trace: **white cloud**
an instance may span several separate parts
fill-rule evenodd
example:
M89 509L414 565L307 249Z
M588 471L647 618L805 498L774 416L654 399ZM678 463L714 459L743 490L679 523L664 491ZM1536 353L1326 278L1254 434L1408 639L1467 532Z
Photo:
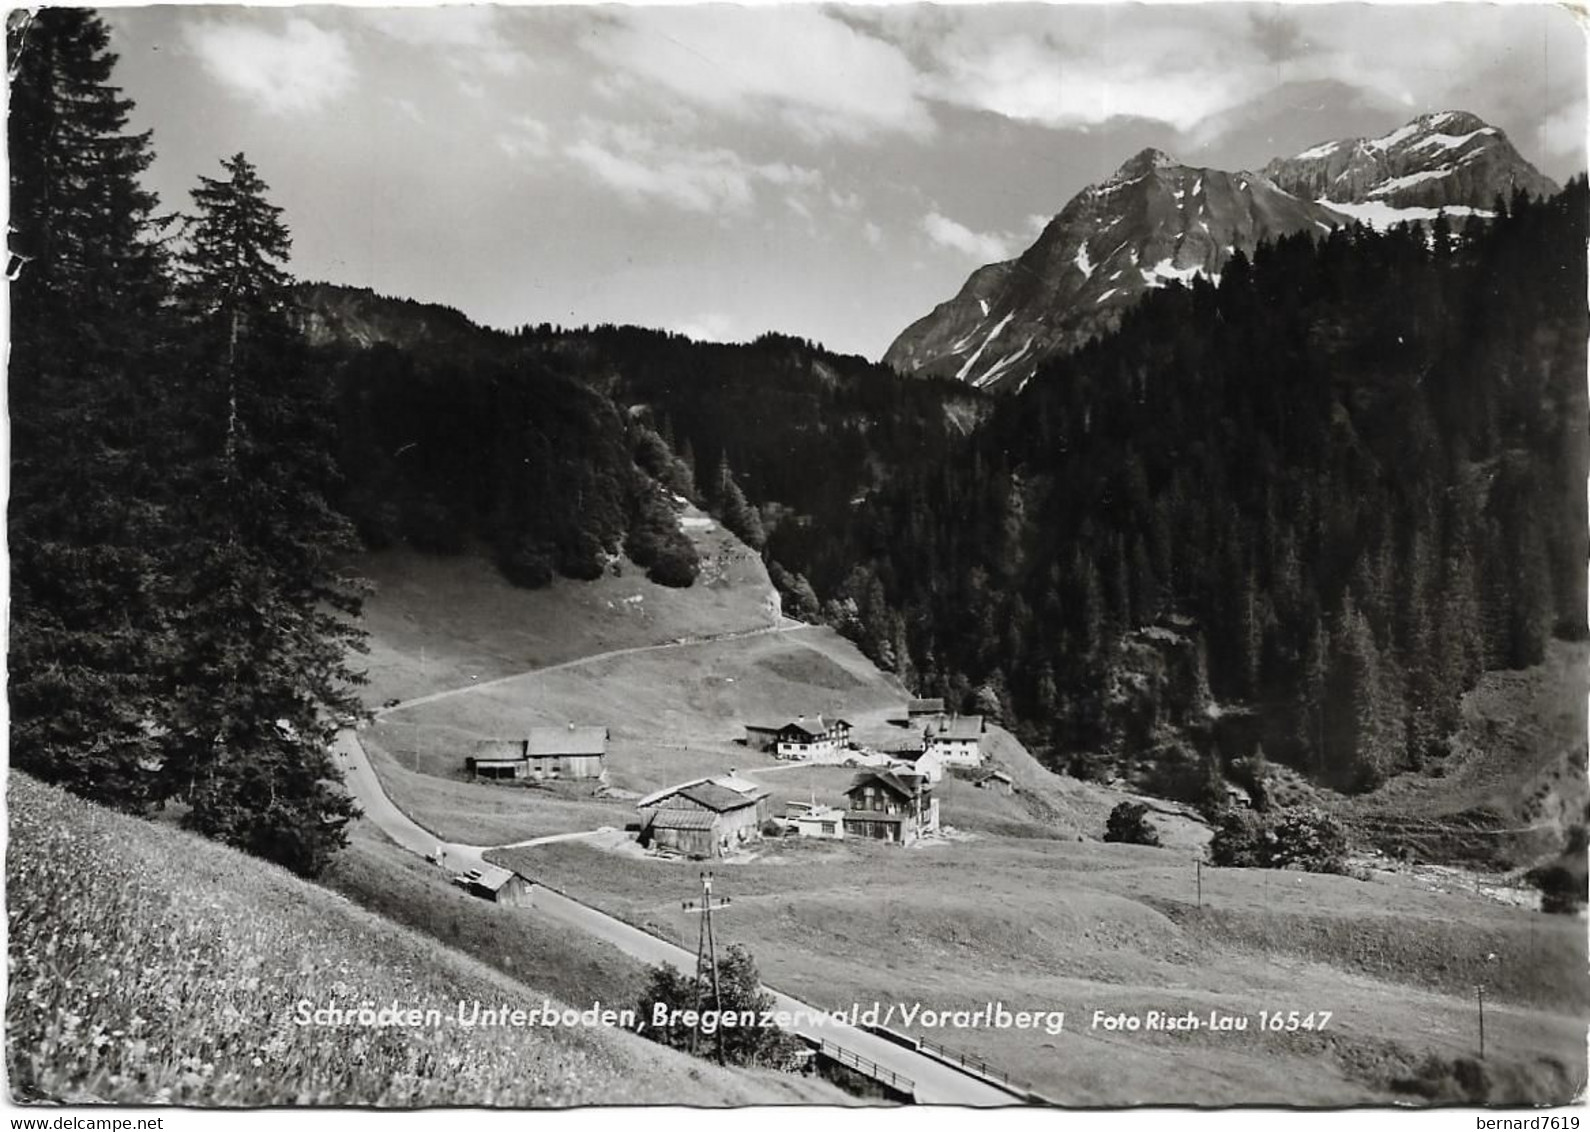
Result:
M268 113L285 115L311 111L338 97L351 87L356 72L346 43L340 34L324 30L303 17L290 17L279 32L241 23L224 23L212 20L185 23L182 38L199 57L207 73L235 94L251 100Z
M1006 235L976 232L952 219L934 211L923 217L922 228L934 244L959 252L981 263L1000 261L1011 257Z
M1056 4L1033 9L1023 6L934 9L921 15L916 8L889 9L875 18L885 34L909 46L921 69L920 90L926 97L1056 129L1087 129L1124 116L1159 122L1191 136L1218 136L1228 115L1287 84L1332 83L1355 88L1366 102L1401 112L1452 108L1485 109L1468 105L1475 91L1494 86L1487 67L1518 68L1540 58L1547 5L1423 4L1323 5L1285 5L1283 14L1261 19L1253 5Z
M918 95L917 73L900 49L814 7L795 6L749 9L714 6L626 11L597 26L583 45L604 64L689 102L731 117L754 120L771 115L808 140L835 138L858 140L883 132L925 137L934 132L933 120ZM622 91L625 84L607 80L606 90Z
M1539 146L1549 156L1577 167L1583 167L1587 145L1587 109L1584 100L1577 100L1561 107L1544 121L1540 129Z
M497 75L513 75L529 64L524 53L511 43L504 31L498 8L484 5L449 5L432 7L369 9L362 16L381 34L400 42L442 52L455 66Z
M817 171L783 163L756 164L727 148L692 148L663 144L647 134L632 128L586 121L583 139L563 151L590 175L632 203L656 201L691 212L743 212L753 204L758 185L778 187L792 192L819 189L822 177Z
M872 221L868 220L863 223L863 235L869 245L873 247L880 247L883 241L883 233L881 228Z

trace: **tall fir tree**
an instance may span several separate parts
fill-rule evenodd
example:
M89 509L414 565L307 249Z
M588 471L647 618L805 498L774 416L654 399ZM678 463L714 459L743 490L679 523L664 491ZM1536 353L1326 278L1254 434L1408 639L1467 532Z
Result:
M224 161L225 178L200 178L180 258L180 297L191 326L189 380L190 481L184 485L188 563L175 742L166 770L192 802L186 822L205 834L313 876L341 843L352 809L327 750L342 719L359 710L347 654L363 645L354 623L361 595L341 565L355 545L350 525L327 503L336 483L326 384L289 319L288 231L252 164L240 153Z
M138 183L152 156L148 134L127 131L131 103L109 81L115 61L104 22L85 9L54 8L11 13L8 19L11 345L8 376L12 433L11 495L8 512L12 608L9 657L12 763L100 801L137 810L160 800L160 741L171 638L162 547L166 539L166 444L159 385L166 261L154 215L158 200Z

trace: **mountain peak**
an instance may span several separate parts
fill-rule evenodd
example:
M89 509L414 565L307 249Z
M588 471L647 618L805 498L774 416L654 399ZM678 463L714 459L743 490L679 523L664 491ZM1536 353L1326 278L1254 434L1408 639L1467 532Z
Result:
M1348 205L1365 206L1348 212L1372 223L1388 223L1399 217L1418 218L1407 210L1458 208L1482 214L1497 193L1508 194L1517 186L1537 195L1553 193L1557 187L1520 156L1503 132L1467 110L1443 110L1423 114L1376 138L1343 138L1315 145L1289 158L1273 160L1264 171L1285 191L1339 208Z
M1154 147L1146 147L1120 166L1109 180L1113 182L1128 180L1145 175L1155 169L1175 166L1180 163L1172 156Z

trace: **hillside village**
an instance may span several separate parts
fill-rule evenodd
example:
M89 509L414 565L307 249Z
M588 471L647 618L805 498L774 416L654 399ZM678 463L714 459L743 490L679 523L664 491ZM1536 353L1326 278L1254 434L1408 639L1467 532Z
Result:
M700 776L655 790L634 803L639 818L631 824L638 844L661 855L680 855L693 859L723 858L768 839L789 836L834 840L861 837L903 846L941 834L939 803L933 788L951 771L980 787L1014 793L1014 782L1006 771L986 767L981 742L987 726L981 716L946 713L942 699L912 699L890 715L889 724L911 736L864 743L855 739L853 725L845 719L800 715L779 724L746 723L745 745L787 764L854 768L857 772L843 791L843 806L791 800L777 813L768 788L730 768L725 774ZM580 781L605 782L609 727L571 723L564 727L531 727L525 739L477 739L462 764L470 781L517 784ZM469 888L486 895L478 881Z

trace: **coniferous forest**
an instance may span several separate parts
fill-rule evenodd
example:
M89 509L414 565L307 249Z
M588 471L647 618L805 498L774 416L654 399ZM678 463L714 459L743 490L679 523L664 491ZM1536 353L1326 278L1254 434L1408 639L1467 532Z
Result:
M1133 632L1155 627L1194 639L1197 699L1244 708L1254 719L1234 756L1251 755L1254 745L1338 788L1362 790L1439 752L1455 722L1459 697L1483 670L1538 664L1549 637L1582 638L1585 628L1586 320L1583 299L1587 196L1582 176L1555 199L1497 201L1497 220L1455 236L1443 221L1377 234L1358 225L1319 241L1291 237L1231 263L1217 287L1202 280L1150 296L1116 333L1047 368L948 461L903 477L852 522L844 552L801 565L820 593L850 600L854 628L873 655L893 654L923 689L997 710L1077 770L1102 753L1129 759L1150 734L1119 678Z
M1219 280L1155 291L1112 334L1046 366L1019 395L993 399L953 382L917 379L780 334L726 346L635 328L480 330L446 309L385 303L399 330L371 347L324 324L337 289L294 284L289 225L246 156L228 155L176 205L140 187L157 139L130 130L103 24L86 9L14 13L7 30L11 91L11 750L15 766L133 811L176 805L188 826L313 875L341 842L350 815L327 744L358 707L358 553L399 543L437 554L485 552L520 586L596 577L625 554L662 585L690 586L699 568L670 496L698 500L764 556L791 615L833 624L920 692L999 717L1055 767L1095 776L1152 751L1170 725L1237 718L1200 757L1227 761L1263 752L1335 788L1360 791L1441 754L1461 697L1483 671L1539 663L1550 638L1585 635L1585 178L1554 198L1497 200L1494 221L1288 238L1232 260Z

